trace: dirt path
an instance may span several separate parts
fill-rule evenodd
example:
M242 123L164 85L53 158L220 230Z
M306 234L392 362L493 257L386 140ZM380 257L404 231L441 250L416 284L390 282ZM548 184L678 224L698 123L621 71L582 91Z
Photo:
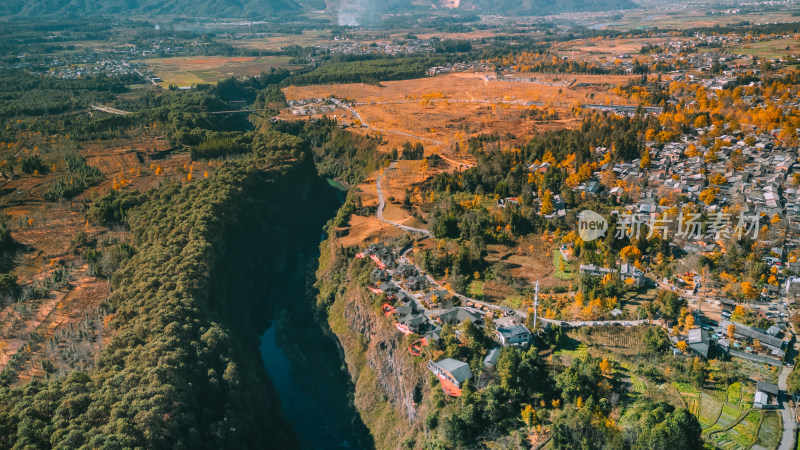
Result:
M383 191L381 185L384 173L380 173L376 180L376 187L379 203L376 215L379 220L385 223L387 223L408 232L415 232L430 236L431 234L428 230L406 226L389 220L384 218L383 213L385 206L385 201ZM392 162L386 170L392 170L396 166L397 162Z
M126 115L131 114L130 112L110 107L106 106L97 105L93 105L92 104L91 109L100 111L116 115Z
M438 145L445 145L442 141L408 133L394 130L387 130L374 127L368 123L360 113L352 106L337 99L331 99L339 107L349 110L354 117L366 128L375 131L383 133L390 133L432 143ZM441 158L458 167L471 167L475 165L474 163L454 160L442 154L438 154ZM378 104L389 103L391 102L374 102L371 104Z

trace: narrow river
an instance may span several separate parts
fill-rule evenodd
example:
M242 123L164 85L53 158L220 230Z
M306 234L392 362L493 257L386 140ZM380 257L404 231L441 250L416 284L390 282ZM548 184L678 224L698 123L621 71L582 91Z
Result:
M277 305L274 319L260 338L260 350L266 370L279 394L283 414L290 421L303 448L308 449L340 449L345 448L366 449L375 447L373 441L353 404L353 385L345 366L338 342L325 323L319 323L315 318L316 290L311 286L319 257L319 234L297 244L298 250L285 275L266 295L265 301Z

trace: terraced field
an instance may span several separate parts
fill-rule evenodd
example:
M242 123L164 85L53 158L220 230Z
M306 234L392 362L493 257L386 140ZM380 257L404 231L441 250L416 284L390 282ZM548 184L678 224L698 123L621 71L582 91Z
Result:
M715 424L720 415L725 400L721 401L713 395L702 393L700 397L700 406L699 410L695 415L697 416L701 426L704 430L710 427Z
M681 383L673 383L674 387L679 391L690 411L697 416L708 442L721 449L730 450L747 450L757 444L766 449L776 448L780 440L782 428L779 414L774 412L751 410L754 392L750 388L738 383L731 384L726 389L706 390L699 391L691 386Z

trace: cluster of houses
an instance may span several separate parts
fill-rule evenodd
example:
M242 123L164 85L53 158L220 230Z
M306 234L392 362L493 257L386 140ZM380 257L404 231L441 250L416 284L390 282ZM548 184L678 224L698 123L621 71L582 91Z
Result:
M787 349L791 342L792 335L786 332L785 328L774 325L765 330L724 319L719 322L718 326L705 326L692 328L687 332L685 341L690 352L705 359L716 356L730 355L758 363L780 366L785 358ZM680 353L679 348L674 348L672 352ZM673 342L678 342L678 337L673 337ZM733 330L733 339L729 334Z
M375 55L377 54L394 56L401 55L422 54L433 53L435 50L430 40L411 39L391 42L375 42L367 44L359 42L339 42L331 44L320 45L316 47L332 54L355 55L361 56L366 55Z
M788 341L783 338L786 334L780 327L773 325L769 329L765 330L726 320L721 320L715 334L719 338L717 341L722 349L741 357L748 358L740 353L743 351L748 354L765 356L779 362L785 358ZM726 338L730 326L733 325L735 340L731 345Z
M316 98L311 98L307 99L295 99L287 101L289 112L294 115L304 115L327 114L332 114L335 112L336 106L330 99ZM334 114L332 118L337 118Z
M719 139L729 144L719 149L716 162L705 162L703 155L708 149L698 146L699 156L687 158L683 155L691 142L668 143L661 149L652 147L650 169L641 169L639 159L628 163L606 163L591 178L575 189L590 195L613 196L619 201L628 200L620 214L635 214L646 222L651 214L660 214L670 208L670 204L661 204L661 199L674 195L683 203L693 202L703 206L706 219L723 215L726 206L739 205L736 217L729 215L724 226L728 235L733 233L740 217L756 218L761 224L744 223L747 236L756 236L762 224L776 216L785 221L781 227L786 233L782 241L774 241L771 253L763 258L766 262L779 268L800 269L800 263L786 260L784 255L800 247L800 193L791 175L800 172L797 149L774 146L774 135L751 136L755 141L747 143L735 136L723 136ZM711 233L679 233L679 226L683 226L683 231L689 231L685 224L674 220L659 224L669 228L668 232L673 241L673 253L711 253L718 250L719 235ZM606 171L612 171L616 178L631 186L642 186L640 190L623 199L623 188L615 187L606 190L600 180ZM714 188L714 196L701 196L702 191ZM738 164L743 170L733 170L731 162ZM600 155L608 149L598 148ZM710 179L717 180L717 184L710 184ZM776 287L772 293L779 293Z
M705 162L702 155L708 149L697 147L701 155L684 159L680 158L688 146L687 142L667 144L663 150L654 149L649 170L644 174L622 168L613 169L625 178L640 179L645 176L648 187L662 194L674 193L686 197L687 201L700 202L699 195L707 185L706 178L718 175L724 177L725 181L715 186L720 191L712 203L705 206L708 212L715 212L727 204L741 204L753 212L758 211L769 215L782 214L785 205L781 198L785 194L794 207L797 201L797 190L787 179L789 173L800 171L796 149L773 148L774 137L770 135L753 136L755 142L751 146L734 136L723 136L718 139L731 144L721 148L717 153L717 162ZM739 158L744 170L734 171L730 166L733 158ZM657 208L652 194L644 197L653 199L650 203Z
M432 76L449 73L460 72L488 73L493 70L491 66L485 62L476 61L472 62L462 62L441 66L433 66L427 69L426 74L428 76ZM492 75L486 75L486 80L495 77Z
M600 267L593 265L580 265L579 269L581 273L585 273L594 276L604 276L610 273L616 274L618 273L623 282L628 282L633 285L639 287L645 287L648 283L648 278L646 278L644 272L635 267L634 265L625 263L621 265L619 269Z
M479 307L472 301L466 301L446 290L438 288L435 282L423 273L414 265L400 262L395 252L390 248L382 244L372 244L355 256L359 258L370 258L376 266L370 274L371 290L377 294L385 295L387 299L383 306L384 314L394 316L395 326L402 334L419 336L422 343L438 343L443 326L447 324L457 326L468 321L481 329L485 324L485 316L492 313L485 307ZM532 340L532 333L512 315L496 319L495 335L498 346L490 350L484 360L484 367L493 367L498 359L500 346L528 347ZM459 396L462 383L473 376L468 363L447 358L437 362L429 361L428 368L440 379L443 390L449 395ZM467 306L460 306L464 302Z
M51 55L44 57L34 54L22 54L12 62L0 62L0 69L28 69L36 73L64 79L75 79L86 76L101 75L113 77L138 74L149 79L153 74L147 70L143 59L192 54L198 54L201 49L209 44L194 40L149 38L139 37L136 42L129 44L120 44L112 48L88 48L84 51L76 52L60 52L56 58ZM63 40L62 36L51 35L47 38L59 42Z

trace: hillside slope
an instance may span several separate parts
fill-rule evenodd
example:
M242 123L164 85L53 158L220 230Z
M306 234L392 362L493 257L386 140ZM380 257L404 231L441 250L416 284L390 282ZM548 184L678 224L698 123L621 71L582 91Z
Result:
M467 0L460 2L458 9L474 11L483 14L490 13L512 15L529 15L534 16L574 12L605 11L611 10L632 9L639 6L630 0L564 0L557 2L542 0Z
M104 2L88 2L84 0L8 0L0 4L0 16L19 18L60 18L99 15L140 15L153 17L162 16L191 16L201 18L228 18L233 17L262 19L275 14L298 14L312 10L326 10L338 16L340 24L349 25L372 23L381 14L389 12L431 12L435 10L461 11L480 14L527 15L543 15L570 12L615 10L637 8L636 4L630 0L567 0L559 2L551 2L544 0L436 0L420 3L407 0L391 0L387 1L371 0L254 0L111 0Z
M91 15L145 15L153 17L161 15L191 15L197 17L263 17L271 13L290 12L300 12L304 7L293 0L126 0L112 0L101 2L89 2L82 0L10 0L0 4L0 15L22 17L77 17ZM325 3L320 1L315 3Z

